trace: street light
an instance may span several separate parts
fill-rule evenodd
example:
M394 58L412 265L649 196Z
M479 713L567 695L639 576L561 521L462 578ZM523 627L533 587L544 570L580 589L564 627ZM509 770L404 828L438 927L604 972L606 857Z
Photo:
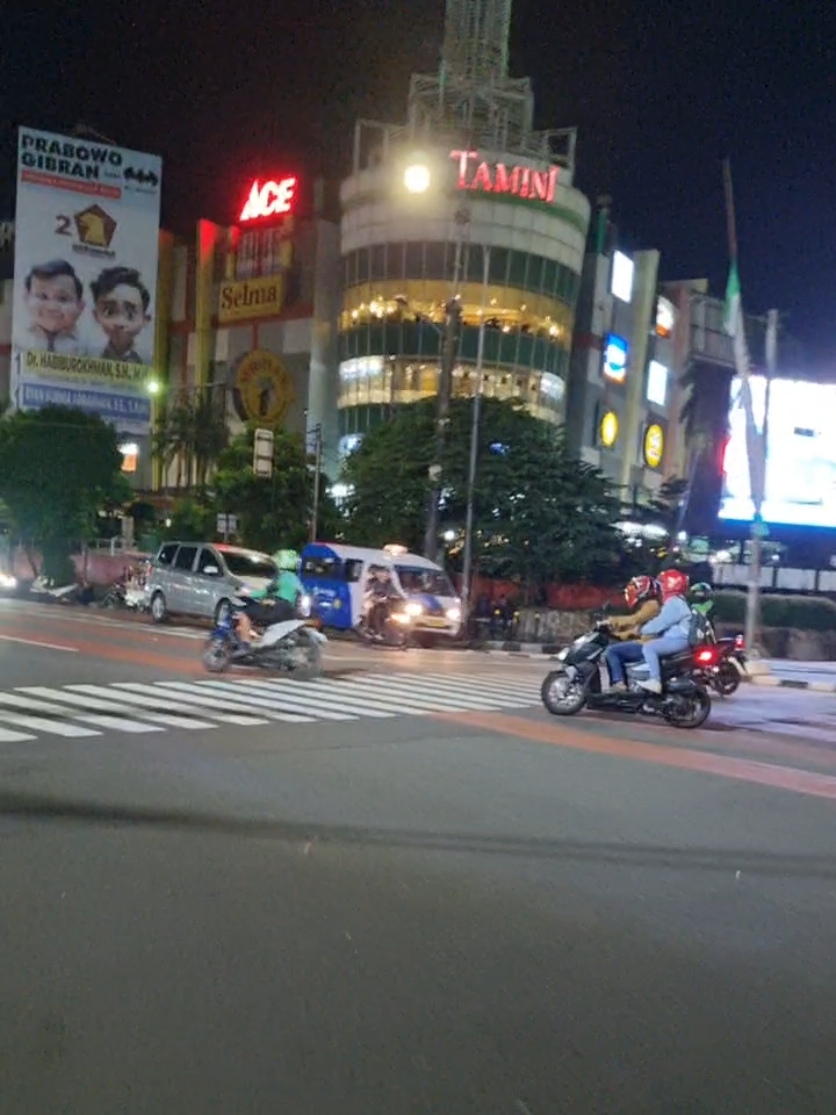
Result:
M429 190L431 183L431 175L429 167L424 163L413 163L406 167L404 174L404 185L407 191L412 194L424 194Z

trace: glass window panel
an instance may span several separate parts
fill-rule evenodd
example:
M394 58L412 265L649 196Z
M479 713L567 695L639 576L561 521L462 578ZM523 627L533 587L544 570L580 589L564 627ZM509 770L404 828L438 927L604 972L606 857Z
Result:
M423 279L424 275L424 242L408 242L405 246L405 278L410 279Z
M447 244L443 242L428 242L425 247L425 277L430 280L444 280L446 276L446 256Z
M380 281L386 278L386 245L376 245L371 248L370 269L370 277L371 281Z
M527 253L512 251L510 255L508 281L507 285L524 290L527 266Z
M510 253L508 249L502 248L492 248L490 262L490 281L492 285L504 286L507 281L507 277Z

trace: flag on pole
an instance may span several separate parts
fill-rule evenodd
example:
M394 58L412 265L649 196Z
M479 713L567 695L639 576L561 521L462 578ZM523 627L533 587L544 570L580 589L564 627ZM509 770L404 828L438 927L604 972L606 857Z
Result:
M737 264L733 262L730 268L726 291L723 324L724 331L733 339L740 330L742 314L741 289Z

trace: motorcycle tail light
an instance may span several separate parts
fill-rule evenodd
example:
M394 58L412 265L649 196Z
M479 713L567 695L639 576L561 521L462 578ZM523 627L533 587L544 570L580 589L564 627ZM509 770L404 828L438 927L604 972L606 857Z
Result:
M741 650L745 649L745 639L743 635L738 634L735 638L734 643L736 649Z
M696 663L703 666L713 664L716 659L716 654L714 650L710 648L706 648L698 651L696 655Z

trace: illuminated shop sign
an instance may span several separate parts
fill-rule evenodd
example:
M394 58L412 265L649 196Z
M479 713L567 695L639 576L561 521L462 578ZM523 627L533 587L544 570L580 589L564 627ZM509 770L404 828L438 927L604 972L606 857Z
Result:
M270 316L279 314L283 310L285 290L285 279L283 275L220 283L217 316L219 324Z
M606 338L603 371L605 377L617 383L623 383L626 377L629 346L625 339L615 334L608 334Z
M663 459L665 439L662 427L658 424L651 424L646 431L644 441L644 459L647 465L652 469L658 468Z
M668 382L668 368L657 361L651 360L648 367L647 400L651 403L661 407L666 406Z
M675 308L672 302L666 298L660 296L657 303L656 318L656 334L661 337L670 337L673 331L675 320Z
M490 162L482 160L478 151L452 150L449 157L458 164L458 189L514 196L550 203L554 201L559 171L559 167L547 167L539 170L524 166Z
M609 449L613 448L617 441L619 430L619 423L618 418L615 412L609 411L603 415L599 427L599 440L604 447Z
M611 293L621 301L629 304L631 302L634 278L634 261L619 250L613 254L611 285Z
M275 216L289 215L293 212L297 198L298 179L293 175L279 180L268 180L262 184L257 180L252 183L247 200L240 214L239 222L243 223Z

